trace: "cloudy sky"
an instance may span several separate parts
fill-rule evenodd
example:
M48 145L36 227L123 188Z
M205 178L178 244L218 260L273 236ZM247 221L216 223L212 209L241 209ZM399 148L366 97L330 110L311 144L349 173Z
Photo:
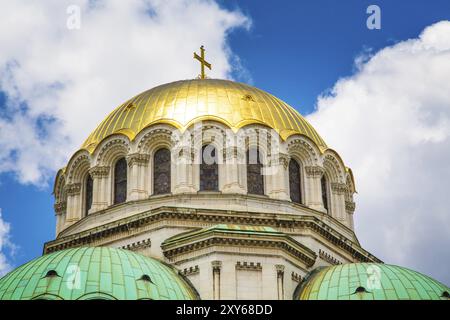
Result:
M363 246L386 262L410 267L450 284L450 249L450 97L450 4L446 1L378 1L381 11L381 30L369 30L366 25L368 2L359 0L335 1L212 1L105 0L89 1L16 1L0 0L2 11L0 29L0 274L41 254L43 242L54 238L54 222L51 189L55 173L110 110L132 96L155 85L180 79L194 78L199 71L191 53L204 43L213 66L210 77L234 79L252 84L276 95L295 107L310 120L331 147L341 154L346 164L354 170L358 190L355 220L357 234ZM80 25L76 25L77 8L80 8Z

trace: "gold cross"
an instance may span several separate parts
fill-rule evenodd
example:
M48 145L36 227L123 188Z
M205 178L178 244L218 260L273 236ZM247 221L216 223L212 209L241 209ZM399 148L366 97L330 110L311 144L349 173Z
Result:
M206 79L205 70L205 66L211 70L211 64L206 61L205 58L205 51L204 46L201 46L200 49L200 56L196 53L194 51L194 59L198 60L201 64L201 70L200 79Z

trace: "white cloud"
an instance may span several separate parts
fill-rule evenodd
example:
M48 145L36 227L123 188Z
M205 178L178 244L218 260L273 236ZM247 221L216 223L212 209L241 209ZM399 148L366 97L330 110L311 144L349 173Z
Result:
M11 243L9 239L10 235L10 225L3 220L2 217L2 212L0 207L0 278L12 269L12 268L6 256L5 250L8 249L13 251L15 246Z
M210 77L229 77L233 67L231 61L237 61L227 44L227 34L235 27L249 28L250 20L239 12L224 10L213 1L111 0L78 0L18 1L0 0L2 11L0 23L0 89L8 95L7 109L0 112L0 172L14 171L21 183L45 184L53 171L64 165L68 157L76 151L96 125L116 106L138 93L161 83L196 77L199 68L192 55L202 43L206 46L208 59L214 64ZM67 8L71 3L81 7L81 30L70 30L66 28Z
M355 74L350 77L339 80L331 91L318 98L318 110L307 117L329 144L341 154L346 164L354 170L358 192L355 219L357 235L365 247L388 263L403 265L421 271L450 285L450 209L450 21L443 21L426 28L418 38L404 41L383 49L372 56L357 60L358 68Z

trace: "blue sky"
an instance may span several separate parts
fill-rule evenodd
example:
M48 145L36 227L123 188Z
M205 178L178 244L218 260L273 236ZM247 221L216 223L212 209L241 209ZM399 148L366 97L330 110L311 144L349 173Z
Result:
M221 8L240 13L251 21L251 27L243 27L238 23L222 34L227 47L233 52L233 57L240 60L243 68L232 74L235 79L246 81L283 99L305 115L314 112L318 96L334 87L337 80L356 74L355 58L364 53L376 53L381 49L409 39L417 38L425 28L443 20L450 20L450 2L445 0L421 1L366 1L358 0L336 1L329 0L303 1L252 1L220 0ZM50 168L38 183L18 177L18 173L0 167L0 204L3 220L10 224L10 241L17 247L14 254L7 247L3 250L12 265L16 266L42 254L43 242L53 239L55 226L53 210L52 184L56 168ZM366 9L371 3L381 6L382 30L370 30L366 28ZM0 117L5 118L8 110L5 97L13 91L5 89L6 81L4 77L0 100ZM81 145L83 137L87 137L92 127L91 123L79 129L73 146ZM366 242L373 245L365 248L385 259L388 254L375 247L376 240ZM429 274L434 272L427 266L410 261L411 266ZM172 80L183 78L186 74L173 71L166 76ZM112 105L98 112L96 123L107 113L103 110L113 109ZM437 272L435 276L449 283L450 276ZM212 62L221 61L218 54L211 48ZM145 83L140 83L133 93L150 86ZM43 149L55 140L41 141ZM14 147L8 157L14 160ZM21 128L16 126L17 134L21 134ZM122 94L129 97L131 92L126 91ZM63 74L70 74L71 70L65 70ZM163 77L160 82L171 80ZM427 259L437 258L430 255ZM228 62L233 64L233 58Z

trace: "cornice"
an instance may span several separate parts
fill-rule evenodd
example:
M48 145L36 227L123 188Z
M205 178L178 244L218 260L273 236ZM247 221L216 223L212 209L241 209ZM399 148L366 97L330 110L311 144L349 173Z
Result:
M363 262L381 262L380 260L363 249L356 243L345 237L333 229L324 222L317 218L312 216L305 216L286 214L252 214L226 210L214 210L172 207L160 207L129 217L125 218L97 227L71 235L65 236L61 236L55 240L46 243L44 247L44 254L68 248L83 246L88 246L100 239L126 232L133 228L137 234L145 226L163 221L173 221L173 220L189 222L194 221L209 224L214 224L227 223L269 226L275 228L298 229L307 229L323 237L331 243L339 247L348 253L358 261Z

